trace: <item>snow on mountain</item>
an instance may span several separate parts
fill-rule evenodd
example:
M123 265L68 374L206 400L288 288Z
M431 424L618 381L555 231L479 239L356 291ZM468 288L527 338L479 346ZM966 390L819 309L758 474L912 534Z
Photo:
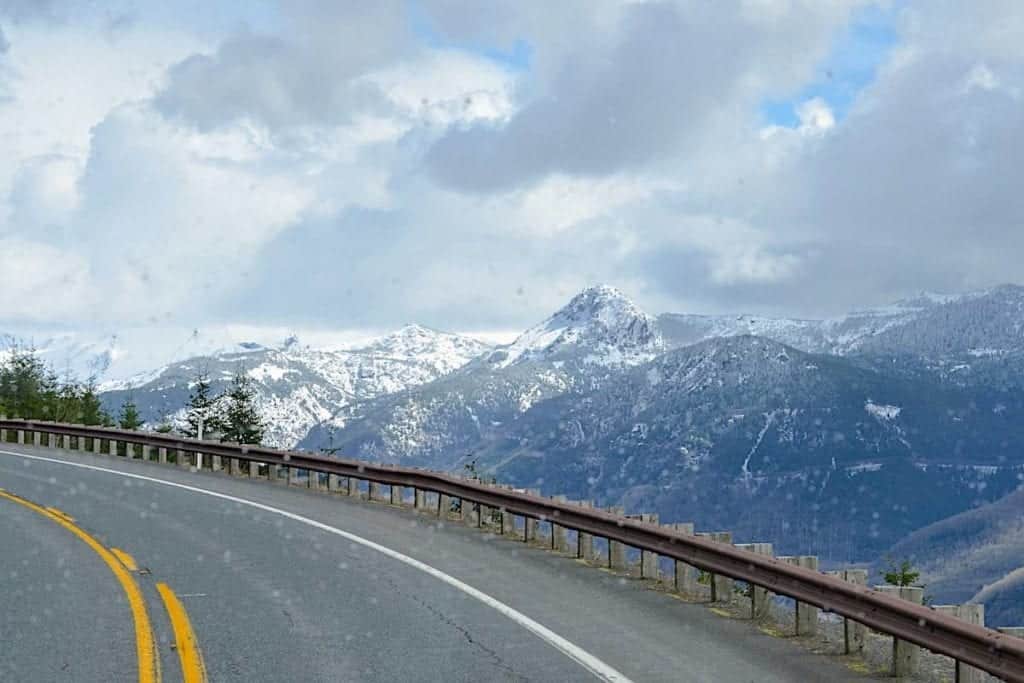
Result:
M582 349L584 362L605 366L634 365L648 360L666 348L655 319L641 310L616 288L605 285L598 285L584 290L551 317L526 331L513 342L492 352L487 361L495 368L504 368L525 360L552 360L569 353L578 355Z
M200 369L209 372L215 393L221 391L240 368L254 381L257 405L267 424L264 442L271 446L292 447L316 424L324 422L337 425L345 422L345 408L357 401L366 400L428 382L454 370L490 349L489 345L461 335L435 331L416 325L409 325L394 333L352 348L313 348L292 337L275 346L252 344L169 364L154 372L112 386L102 397L109 408L114 409L130 394L144 417L150 424L165 420L182 427L191 383Z

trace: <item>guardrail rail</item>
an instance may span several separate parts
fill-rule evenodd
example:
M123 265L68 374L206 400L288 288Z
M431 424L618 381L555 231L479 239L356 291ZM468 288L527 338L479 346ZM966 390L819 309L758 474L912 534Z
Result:
M303 452L184 438L176 435L27 420L0 419L0 429L21 431L21 444L25 433L51 434L60 437L108 441L278 466L435 493L533 520L539 520L677 560L708 572L741 581L845 617L870 628L976 667L1011 683L1024 683L1024 639L965 622L955 617L820 572L709 539L643 523L624 516L432 471L332 457Z

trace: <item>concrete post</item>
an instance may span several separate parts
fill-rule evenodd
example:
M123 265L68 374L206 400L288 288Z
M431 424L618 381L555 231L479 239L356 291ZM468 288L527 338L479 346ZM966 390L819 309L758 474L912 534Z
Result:
M17 442L20 446L25 444L25 434L24 430L17 430Z
M424 490L416 488L414 491L414 510L424 510L426 507L426 493Z
M51 448L56 448L56 435L51 433L46 433L46 447Z
M807 635L813 635L817 634L819 607L796 601L796 635L800 636ZM808 569L818 570L818 558L814 556L779 556L779 560Z
M79 437L77 441L78 447L79 452L87 452L87 448L86 443L87 441L85 437Z
M864 625L844 617L844 654L860 654L864 651L866 633L867 629ZM855 585L865 586L867 582L867 569L844 569L829 573Z
M229 458L229 474L236 477L241 477L243 469L241 460L237 458Z
M640 567L640 577L644 579L659 580L660 576L659 558L657 554L647 550L641 550ZM655 526L659 526L659 515L652 513L641 513L639 517L642 523L651 524Z
M41 432L37 431L33 431L33 446L39 448L41 445L41 436L42 438Z
M951 615L973 625L984 626L984 604L963 604L961 605L943 605L935 606L936 610L942 613ZM955 659L955 674L954 679L955 683L983 683L987 678L984 672L959 661Z
M249 478L252 479L256 479L260 478L260 463L253 461L249 461L247 469Z
M515 515L505 509L501 509L501 535L512 538L518 538L518 534L515 523Z
M626 571L628 568L626 554L626 546L620 542L608 538L608 568L617 571ZM624 516L625 510L622 506L613 506L608 508L608 512L614 515Z
M465 499L461 499L460 504L460 508L462 520L467 526L475 527L479 527L481 522L479 507L476 503Z
M309 489L316 491L320 490L321 486L320 477L320 473L312 470L307 470L307 484Z
M591 534L580 531L577 534L577 548L576 557L587 562L595 562L596 556L593 539ZM578 503L581 507L590 508L594 507L594 502L589 500L583 500Z
M67 435L62 435L61 440L61 448L65 450L71 450L70 441L71 437Z
M771 601L772 597L770 592L766 588L750 584L749 589L751 601L751 618L756 620L763 618L769 615ZM761 555L771 557L773 554L773 545L769 543L760 542L762 543L737 544L736 547L742 549Z
M185 450L181 449L176 449L176 463L178 467L185 469L190 469L191 465L190 458Z
M699 569L676 559L673 563L673 573L672 584L675 591L688 595L696 595L699 591ZM665 525L675 531L687 535L694 535L694 523L669 523Z
M332 493L341 491L341 479L339 475L333 474L328 474L327 483L327 490Z
M99 455L101 454L102 446L102 440L99 438L92 438L92 449L94 454Z
M567 529L552 522L551 529L551 549L560 553L568 553L569 549ZM567 495L556 495L552 497L554 501L564 503L568 501Z
M158 462L161 464L167 464L168 460L168 453L166 447L158 447Z
M479 513L479 528L489 528L493 523L493 508L482 504L478 505Z
M920 647L894 637L891 674L895 677L910 676L916 674L919 668ZM885 593L916 604L923 604L923 588L911 586L886 586L875 586L875 589Z
M524 517L524 541L528 543L538 540L538 520L528 517ZM527 489L526 492L531 495L540 496L542 492L538 489Z
M359 486L359 480L356 478L351 476L347 478L347 495L351 497L356 497L357 499L360 495Z
M711 598L711 602L727 602L731 601L733 590L733 580L729 577L712 574L710 578ZM710 540L721 543L728 544L732 544L732 536L731 532L709 532L705 533L697 533L696 535L708 538Z
M402 487L392 483L391 488L391 505L402 505Z
M8 430L5 428L0 428L0 443L6 443L7 441L7 434Z
M288 485L293 486L299 486L299 468L289 466L287 469Z
M115 457L118 453L118 442L114 439L110 439L108 442L108 454Z
M369 490L368 499L371 501L379 501L383 499L381 492L381 485L378 483L370 480L369 485Z
M438 507L438 516L442 519L448 519L451 511L452 500L451 497L445 494L439 494Z
M218 472L223 470L222 460L221 456L213 455L211 458L211 471Z

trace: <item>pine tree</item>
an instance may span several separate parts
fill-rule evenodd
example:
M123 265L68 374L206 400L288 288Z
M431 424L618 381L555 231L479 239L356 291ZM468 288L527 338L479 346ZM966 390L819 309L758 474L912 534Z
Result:
M136 405L130 395L129 395L121 406L118 423L121 429L132 430L138 430L144 423L140 417Z
M202 423L204 435L214 431L220 431L222 426L217 403L217 398L212 395L209 373L203 368L197 373L186 410L186 416L187 426L185 430L186 437L198 438L200 421Z
M87 382L81 389L79 396L79 408L78 421L84 425L109 425L112 421L109 414L105 411L99 398L96 392L96 387L94 378L90 378Z
M9 356L0 368L0 401L9 417L28 419L43 419L47 412L45 405L49 375L46 367L32 348L24 349L13 343L9 350Z
M226 403L223 425L223 434L222 441L245 444L260 444L263 438L264 424L255 405L255 397L252 385L252 381L241 367L236 373L229 388L223 397Z

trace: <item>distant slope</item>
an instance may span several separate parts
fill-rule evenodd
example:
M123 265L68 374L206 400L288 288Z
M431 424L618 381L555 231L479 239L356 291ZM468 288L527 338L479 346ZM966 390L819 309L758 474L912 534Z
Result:
M1012 626L1024 624L1024 489L1019 489L996 501L956 515L920 529L894 545L887 554L894 558L910 558L922 572L922 578L936 602L983 602L986 606L986 618L988 624Z

